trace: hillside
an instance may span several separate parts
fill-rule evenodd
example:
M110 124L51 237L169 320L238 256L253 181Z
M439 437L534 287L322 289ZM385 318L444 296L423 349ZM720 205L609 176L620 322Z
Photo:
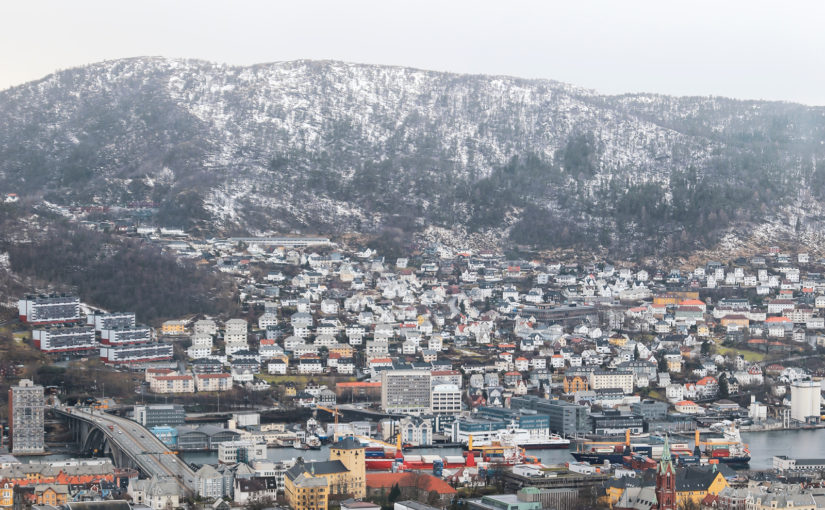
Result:
M213 232L378 232L390 228L428 233L450 231L458 244L472 238L499 244L514 242L536 248L603 247L616 253L639 254L731 246L761 233L770 242L796 239L819 246L823 214L819 203L825 192L825 109L793 104L711 98L678 98L655 95L606 96L557 82L494 76L460 75L403 68L322 61L300 61L236 67L186 60L136 57L62 71L37 81L0 92L0 185L2 189L61 205L122 205L151 202L157 207L152 222Z

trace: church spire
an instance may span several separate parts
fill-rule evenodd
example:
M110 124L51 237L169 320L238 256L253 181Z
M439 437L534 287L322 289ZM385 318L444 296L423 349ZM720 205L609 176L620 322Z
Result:
M661 459L659 465L659 473L665 473L669 467L672 473L673 471L673 465L671 452L669 444L669 436L665 435L662 454Z
M669 437L666 435L664 439L663 450L656 474L656 485L655 492L657 499L657 504L655 508L658 510L676 510L677 506L676 501L676 496L675 481L676 475L670 450Z

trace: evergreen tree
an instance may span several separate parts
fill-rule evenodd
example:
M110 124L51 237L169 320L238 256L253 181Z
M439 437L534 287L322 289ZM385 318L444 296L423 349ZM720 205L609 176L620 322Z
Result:
M666 372L668 371L668 367L667 362L664 357L663 354L658 360L658 371L661 372Z
M392 487L389 494L388 499L389 502L392 503L396 502L401 495L401 491L399 486L396 482Z
M719 378L718 382L719 388L719 398L727 398L729 395L729 387L728 378L726 373L722 373Z

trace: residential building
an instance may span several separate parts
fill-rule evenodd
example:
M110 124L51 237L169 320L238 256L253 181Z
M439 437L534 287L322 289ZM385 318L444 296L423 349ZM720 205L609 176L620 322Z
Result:
M80 309L80 301L79 297L70 295L41 295L39 296L27 296L23 299L19 300L18 305L19 319L23 322L30 324L54 324L80 321L82 317Z
M9 390L9 436L12 454L24 454L43 453L45 448L44 437L44 411L45 403L43 386L35 385L30 379L21 379L17 386L11 386Z
M162 335L170 335L174 336L186 334L186 322L178 320L170 320L162 323L161 332Z
M625 394L629 394L633 393L633 372L629 370L617 370L613 371L607 370L595 370L589 374L589 385L591 390L595 390L615 388L621 389Z
M157 393L193 393L195 390L194 376L187 374L175 375L157 376L150 383L150 391Z
M431 412L435 414L457 414L461 412L461 390L456 384L439 384L432 387L431 396Z
M95 337L95 331L93 327L85 326L55 326L43 329L36 329L32 331L32 339L35 346L42 351L48 353L59 353L92 351L98 349L98 344Z
M194 377L197 391L213 392L220 391L227 391L232 389L233 382L231 374L223 373L218 373L216 374L195 374Z

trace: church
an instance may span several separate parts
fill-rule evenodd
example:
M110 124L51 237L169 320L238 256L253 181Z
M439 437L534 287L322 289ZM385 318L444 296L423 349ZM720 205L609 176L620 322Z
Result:
M611 481L606 488L606 498L614 510L676 510L684 506L689 501L699 505L708 494L716 495L730 485L715 464L704 466L689 466L682 468L676 468L670 450L668 438L666 436L661 458L654 473L648 472L640 478L623 479Z

